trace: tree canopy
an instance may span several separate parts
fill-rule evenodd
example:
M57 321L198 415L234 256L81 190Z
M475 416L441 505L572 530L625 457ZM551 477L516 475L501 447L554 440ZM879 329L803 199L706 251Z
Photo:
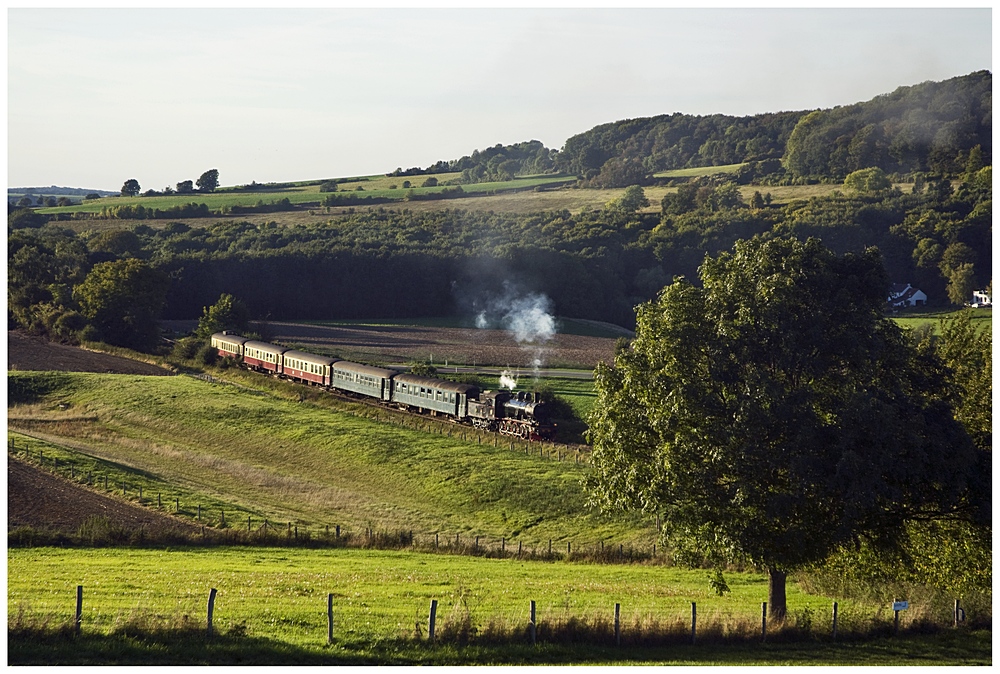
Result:
M249 312L246 306L239 300L227 293L223 293L217 302L211 306L203 308L203 313L195 333L197 337L204 339L210 338L212 334L228 330L240 333L246 332L248 328Z
M610 509L636 509L664 514L664 533L682 561L747 561L770 572L769 602L773 619L784 618L784 583L787 572L824 559L837 549L864 540L882 549L896 547L912 519L986 516L974 477L985 461L955 417L937 379L927 376L901 329L883 315L888 281L876 250L839 257L815 240L754 240L738 242L732 252L706 259L699 271L703 287L678 279L638 310L636 340L616 354L613 366L599 366L594 377L599 397L590 421L595 472L587 483L594 503Z
M166 299L169 281L166 274L135 258L97 263L83 281L73 290L73 297L79 305L81 312L99 332L102 339L108 343L143 350L155 344L158 334L157 319Z
M196 182L197 187L202 191L209 192L213 191L219 186L219 173L218 169L210 169L201 175Z
M139 182L133 178L125 181L121 189L121 196L128 196L133 197L138 195L141 189Z

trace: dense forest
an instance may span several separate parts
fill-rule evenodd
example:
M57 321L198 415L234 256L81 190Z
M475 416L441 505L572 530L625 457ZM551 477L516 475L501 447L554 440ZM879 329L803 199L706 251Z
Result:
M555 160L555 168L609 186L630 184L659 171L691 167L714 166L782 158L777 177L786 180L823 178L841 180L852 171L875 166L889 173L933 172L950 173L960 170L970 149L980 146L989 165L992 152L991 99L992 73L984 71L943 81L904 87L866 102L824 110L774 113L745 117L714 115L704 117L676 114L608 123L569 138Z
M991 167L966 172L955 189L949 180L929 181L917 194L888 189L769 206L757 199L745 204L734 186L705 178L665 197L659 214L641 213L637 201L614 200L603 209L574 215L566 210L523 215L448 210L423 213L381 208L319 223L291 226L231 220L196 228L176 221L158 229L141 224L130 230L102 230L78 234L53 222L12 215L8 246L8 323L67 338L93 322L96 310L84 311L86 292L115 282L105 277L88 284L97 270L129 262L151 272L143 283L162 288L162 317L191 318L226 292L242 300L256 319L309 319L425 316L467 312L482 295L506 282L550 296L557 314L633 325L635 305L651 298L675 276L694 277L706 254L715 255L752 236L818 238L837 253L879 247L891 280L919 285L935 303L960 302L991 281ZM123 275L119 282L138 283L135 277Z

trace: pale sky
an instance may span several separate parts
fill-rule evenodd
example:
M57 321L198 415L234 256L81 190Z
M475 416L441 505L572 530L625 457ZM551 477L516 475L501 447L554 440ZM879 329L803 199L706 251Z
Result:
M218 168L222 185L374 174L461 157L477 149L535 139L559 150L568 137L609 121L671 113L744 115L849 105L904 86L992 69L992 9L966 9L618 9L580 8L549 9L397 8L341 9L8 9L8 186L61 186L118 190L126 179L136 178L145 190L197 179L206 169Z

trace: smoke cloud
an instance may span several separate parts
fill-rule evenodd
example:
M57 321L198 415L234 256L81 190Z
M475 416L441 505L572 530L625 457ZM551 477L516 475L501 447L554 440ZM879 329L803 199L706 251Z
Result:
M504 370L501 374L499 382L500 386L507 388L513 391L517 385L517 379L515 375L508 370Z
M475 303L476 312L476 326L481 329L500 328L510 332L515 340L530 356L530 364L538 377L540 367L544 364L545 346L557 334L557 326L555 318L552 314L552 302L546 295L539 293L523 293L505 280L502 294ZM508 378L516 387L516 378Z

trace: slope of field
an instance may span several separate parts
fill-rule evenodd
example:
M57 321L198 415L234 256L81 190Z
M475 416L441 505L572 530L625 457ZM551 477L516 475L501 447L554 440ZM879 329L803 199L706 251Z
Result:
M90 490L74 482L62 478L8 454L7 497L8 530L23 526L69 533L75 532L91 517L106 517L111 525L131 529L143 528L152 534L174 531L194 532L198 527L186 521Z
M650 546L653 539L651 520L604 518L587 506L580 482L588 469L578 451L516 443L512 449L507 439L448 423L332 399L328 394L278 382L289 398L187 377L149 377L76 373L53 375L10 372L10 384L20 390L46 391L35 400L8 407L8 427L63 447L66 455L60 462L104 462L131 473L112 477L153 493L173 488L183 491L185 503L212 504L210 518L219 519L219 510L305 526L343 525L357 531L367 526L388 531L412 530L419 535L505 537L526 542L606 540ZM261 378L244 374L246 384L252 386ZM46 386L31 386L32 379L46 378ZM87 470L109 470L105 465Z

